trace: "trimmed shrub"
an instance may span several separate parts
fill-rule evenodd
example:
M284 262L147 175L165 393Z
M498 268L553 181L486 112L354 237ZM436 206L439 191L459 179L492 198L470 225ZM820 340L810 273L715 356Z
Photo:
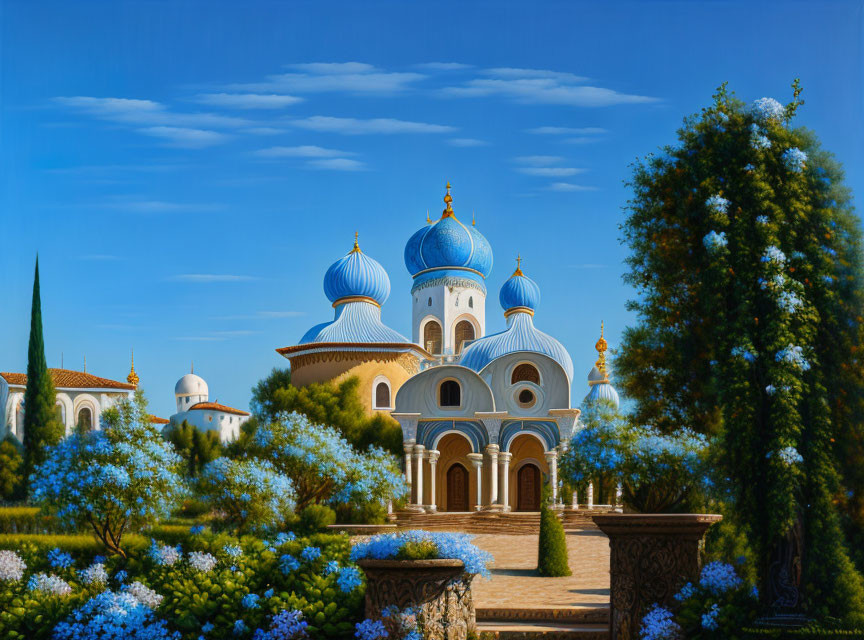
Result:
M306 507L300 512L297 524L297 530L304 534L312 534L321 532L326 530L327 526L334 524L336 520L336 514L333 509L325 505L315 504L311 504Z
M549 507L548 500L544 498L541 508L541 514L538 555L538 574L547 577L556 577L571 576L571 571L568 564L568 556L565 533L561 522L556 512ZM548 488L544 490L544 495L549 493Z
M22 450L16 439L10 434L0 442L0 500L10 501L22 498L24 493L23 468L24 460Z

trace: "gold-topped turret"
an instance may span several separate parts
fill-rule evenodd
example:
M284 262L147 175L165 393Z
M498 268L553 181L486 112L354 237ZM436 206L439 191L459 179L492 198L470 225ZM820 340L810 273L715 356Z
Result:
M521 262L522 260L521 255L517 255L516 262L517 262L517 266L511 277L520 276L524 276L524 274L521 269Z
M608 348L608 344L604 337L604 322L601 321L601 335L595 346L599 356L595 364L599 372L605 377L607 376L606 363L606 352Z
M444 197L444 201L446 206L442 214L442 218L455 216L452 206L452 197L450 194L451 185L450 185L449 180L446 184L446 193Z
M127 381L128 383L137 387L139 383L139 377L136 372L134 368L134 349L131 355L131 365L130 372L127 377Z
M362 252L359 246L359 232L355 231L355 235L353 249L352 247L351 253L362 253Z
M429 210L427 208L426 216L426 220L427 224L431 224L432 222L432 221L429 214Z

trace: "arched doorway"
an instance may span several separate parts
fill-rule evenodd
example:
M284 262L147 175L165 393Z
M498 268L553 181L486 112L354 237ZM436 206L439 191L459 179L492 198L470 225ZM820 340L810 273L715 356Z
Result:
M517 474L517 511L540 511L541 487L541 476L540 469L534 464L528 463L521 467Z
M423 346L428 352L434 355L442 354L442 331L441 326L436 320L430 320L424 327Z
M451 511L464 512L469 510L469 475L467 470L462 464L456 463L449 468L446 475L447 491L447 500L446 511Z
M455 340L456 354L461 353L463 346L466 341L471 341L475 339L475 330L473 324L466 320L461 320L456 324L454 332L455 334Z
M83 407L79 410L77 424L78 429L85 432L93 429L93 423L92 412L89 407Z

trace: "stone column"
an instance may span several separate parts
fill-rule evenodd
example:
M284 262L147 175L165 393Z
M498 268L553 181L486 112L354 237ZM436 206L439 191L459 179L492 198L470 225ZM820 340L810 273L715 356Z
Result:
M509 469L512 453L508 452L499 452L499 458L500 480L499 484L500 494L500 499L499 501L504 511L510 511L509 500Z
M593 488L593 482L588 484L587 493L587 509L593 509L593 497L594 493Z
M415 445L414 448L415 476L415 503L422 511L423 499L424 495L423 488L423 462L425 446L423 445Z
M414 441L407 441L403 443L403 447L405 456L405 473L406 479L409 489L409 502L413 502L413 496L410 492L413 488L412 467L412 462L411 455L413 451Z
M578 497L578 490L574 487L573 491L571 507L578 510L579 506Z
M428 505L426 505L427 511L433 513L437 511L436 500L436 472L437 462L440 455L440 452L436 450L428 450L427 455L430 467L430 484L429 482L430 497Z
M552 490L552 502L553 508L557 503L558 484L557 471L557 458L558 454L557 450L551 450L544 453L549 471L550 483Z
M490 494L488 510L500 510L498 490L498 460L499 446L496 444L490 444L486 446L486 451L488 458L488 464L490 480Z
M482 507L482 475L483 453L469 453L467 456L471 462L475 470L476 480L476 501L475 510L479 511Z
M609 537L610 553L610 640L637 640L643 615L656 603L665 606L673 605L673 597L687 581L696 583L699 578L701 541L709 527L723 518L719 515L701 514L604 514L592 516L593 522Z
M620 483L616 485L615 502L615 508L619 508L623 507L623 489Z

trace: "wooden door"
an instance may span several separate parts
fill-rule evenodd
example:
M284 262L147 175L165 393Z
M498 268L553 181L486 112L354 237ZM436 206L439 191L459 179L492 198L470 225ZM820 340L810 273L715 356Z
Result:
M517 479L517 511L540 511L540 493L541 485L539 468L535 465L531 464L526 464L518 470Z
M446 477L447 495L447 511L455 511L464 512L469 510L469 475L467 469L459 463L453 465L448 469Z

